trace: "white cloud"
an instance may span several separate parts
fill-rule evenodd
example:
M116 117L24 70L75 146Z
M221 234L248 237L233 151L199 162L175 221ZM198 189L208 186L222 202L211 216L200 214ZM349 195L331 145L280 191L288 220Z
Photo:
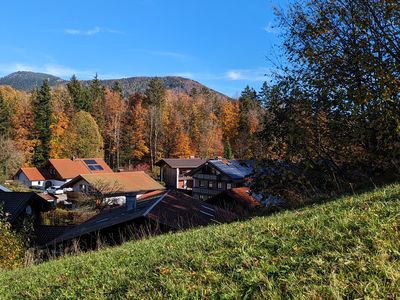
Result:
M94 28L86 30L78 29L71 29L73 28L66 29L63 31L67 34L72 35L77 35L90 36L98 34L103 32L107 33L116 34L121 34L122 32L117 30L106 28L102 28L98 26L95 26Z
M60 65L54 64L45 64L40 66L34 65L30 65L22 63L12 63L14 64L0 65L0 73L6 75L13 72L22 71L28 71L35 72L44 73L60 77L65 79L69 79L74 73L79 79L88 79L93 78L97 71L89 70L84 70L76 69Z
M245 81L262 81L267 80L267 76L272 73L272 70L271 70L267 68L257 68L259 69L254 69L234 70L230 70L225 73L225 79L236 81L240 80Z
M185 54L179 53L180 52L166 51L155 50L139 49L131 49L130 51L132 52L148 54L148 55L161 56L174 58L179 59L187 59L190 57Z
M242 75L241 72L237 71L229 71L226 73L226 77L231 80L240 80L242 79Z
M278 34L280 32L279 29L270 22L263 28L265 32L272 34Z

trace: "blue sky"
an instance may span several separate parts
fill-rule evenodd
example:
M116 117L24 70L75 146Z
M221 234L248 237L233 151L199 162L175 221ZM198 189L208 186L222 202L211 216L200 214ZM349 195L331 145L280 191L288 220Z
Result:
M26 1L14 0L2 5L2 12L0 20L0 77L18 70L25 70L49 73L67 79L74 73L81 79L91 79L97 71L101 79L107 79L136 76L156 76L177 75L193 79L230 96L238 96L246 85L259 89L263 81L267 79L273 67L265 57L270 55L274 45L279 45L279 35L273 26L275 22L272 5L286 6L287 0L236 0L232 1L212 0L174 0L74 1ZM273 51L280 51L279 46Z

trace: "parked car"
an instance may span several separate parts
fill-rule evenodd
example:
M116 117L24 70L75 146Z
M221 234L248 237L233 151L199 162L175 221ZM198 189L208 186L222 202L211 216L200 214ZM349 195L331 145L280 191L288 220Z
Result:
M47 189L46 191L50 194L57 195L62 194L64 193L63 189L60 189L60 186L52 186L48 188Z

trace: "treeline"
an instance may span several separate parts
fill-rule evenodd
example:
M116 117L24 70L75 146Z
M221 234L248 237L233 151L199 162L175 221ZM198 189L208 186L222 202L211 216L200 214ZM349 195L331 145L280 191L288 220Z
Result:
M102 86L97 76L88 84L82 84L74 75L68 83L51 89L45 80L41 87L29 93L15 90L8 86L0 86L0 142L3 150L0 157L3 175L10 177L20 165L39 166L49 158L89 157L104 157L113 169L133 167L141 163L146 163L153 167L155 162L162 157L215 157L219 156L243 158L263 157L263 150L257 137L262 128L261 122L264 112L262 95L247 86L238 100L231 100L212 93L205 89L199 90L193 89L190 94L165 89L160 79L153 79L144 94L134 93L124 100L121 89L117 83L110 89Z

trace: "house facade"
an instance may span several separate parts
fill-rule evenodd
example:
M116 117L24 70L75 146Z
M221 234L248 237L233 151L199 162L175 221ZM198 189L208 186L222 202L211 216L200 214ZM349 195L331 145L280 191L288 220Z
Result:
M210 198L220 194L231 189L244 186L247 179L249 179L254 172L251 162L247 161L229 160L217 159L219 160L209 160L197 168L187 174L193 178L193 187L192 191L194 199L205 201Z
M171 158L167 158L159 161L156 165L160 167L160 180L165 183L168 188L190 190L193 188L193 178L187 174L201 165L207 161L204 159L195 158L185 159Z

